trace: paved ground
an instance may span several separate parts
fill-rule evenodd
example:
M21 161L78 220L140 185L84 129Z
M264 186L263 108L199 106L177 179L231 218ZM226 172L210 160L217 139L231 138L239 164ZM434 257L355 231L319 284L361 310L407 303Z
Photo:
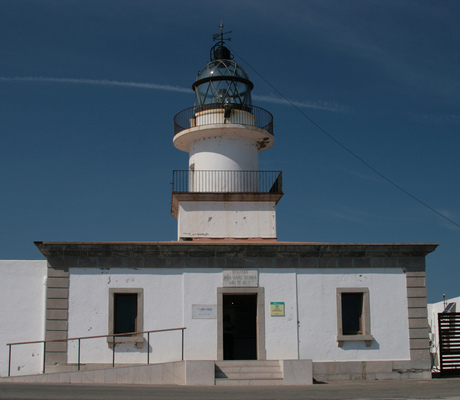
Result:
M270 387L229 387L151 386L133 386L46 384L32 384L0 383L0 399L49 400L87 400L91 399L112 400L130 399L143 400L159 399L172 400L176 399L199 400L217 399L222 400L232 399L265 400L322 399L455 399L460 399L460 378L434 379L430 381L353 381L327 383L301 387L286 386Z

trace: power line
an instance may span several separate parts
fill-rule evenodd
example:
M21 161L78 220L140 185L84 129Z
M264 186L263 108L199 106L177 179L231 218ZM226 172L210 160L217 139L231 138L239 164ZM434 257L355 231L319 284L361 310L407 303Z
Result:
M406 190L384 175L355 153L334 137L318 124L302 110L274 86L231 47L227 43L227 45L232 51L235 54L250 68L281 97L302 115L311 123L344 150L357 159L368 168L386 181L411 198L446 220L459 228L460 228L460 225L442 213L438 211Z

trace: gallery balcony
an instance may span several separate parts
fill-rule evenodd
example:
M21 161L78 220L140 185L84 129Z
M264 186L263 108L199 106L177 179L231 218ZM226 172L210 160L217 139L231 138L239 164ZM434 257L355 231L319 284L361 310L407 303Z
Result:
M172 205L171 212L173 216L177 218L178 204L179 201L193 201L216 202L222 201L229 202L274 202L276 205L283 195L282 182L282 171L240 171L218 170L176 170L173 171L172 194Z
M268 132L273 136L273 117L271 113L264 109L254 106L243 106L235 104L227 104L223 105L217 104L210 104L210 105L199 107L191 107L183 110L174 116L174 136L183 131L200 126L223 124L235 124L256 127Z

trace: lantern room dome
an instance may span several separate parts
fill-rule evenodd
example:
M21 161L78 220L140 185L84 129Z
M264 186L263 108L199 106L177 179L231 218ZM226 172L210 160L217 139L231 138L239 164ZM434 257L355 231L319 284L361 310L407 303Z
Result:
M230 51L225 46L220 46L214 52L214 59L205 66L199 73L192 87L195 92L195 108L199 110L218 108L224 108L230 105L234 108L249 110L252 106L251 92L253 85L244 69L237 63L231 59Z

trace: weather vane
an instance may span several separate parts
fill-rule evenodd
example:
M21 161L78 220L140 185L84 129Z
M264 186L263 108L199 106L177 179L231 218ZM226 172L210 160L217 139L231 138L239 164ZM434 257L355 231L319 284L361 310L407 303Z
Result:
M220 28L220 33L215 34L213 35L213 39L214 41L219 40L217 44L224 44L224 40L231 41L231 38L224 38L224 35L231 34L232 32L233 31L223 32L224 24L221 22L219 26Z

